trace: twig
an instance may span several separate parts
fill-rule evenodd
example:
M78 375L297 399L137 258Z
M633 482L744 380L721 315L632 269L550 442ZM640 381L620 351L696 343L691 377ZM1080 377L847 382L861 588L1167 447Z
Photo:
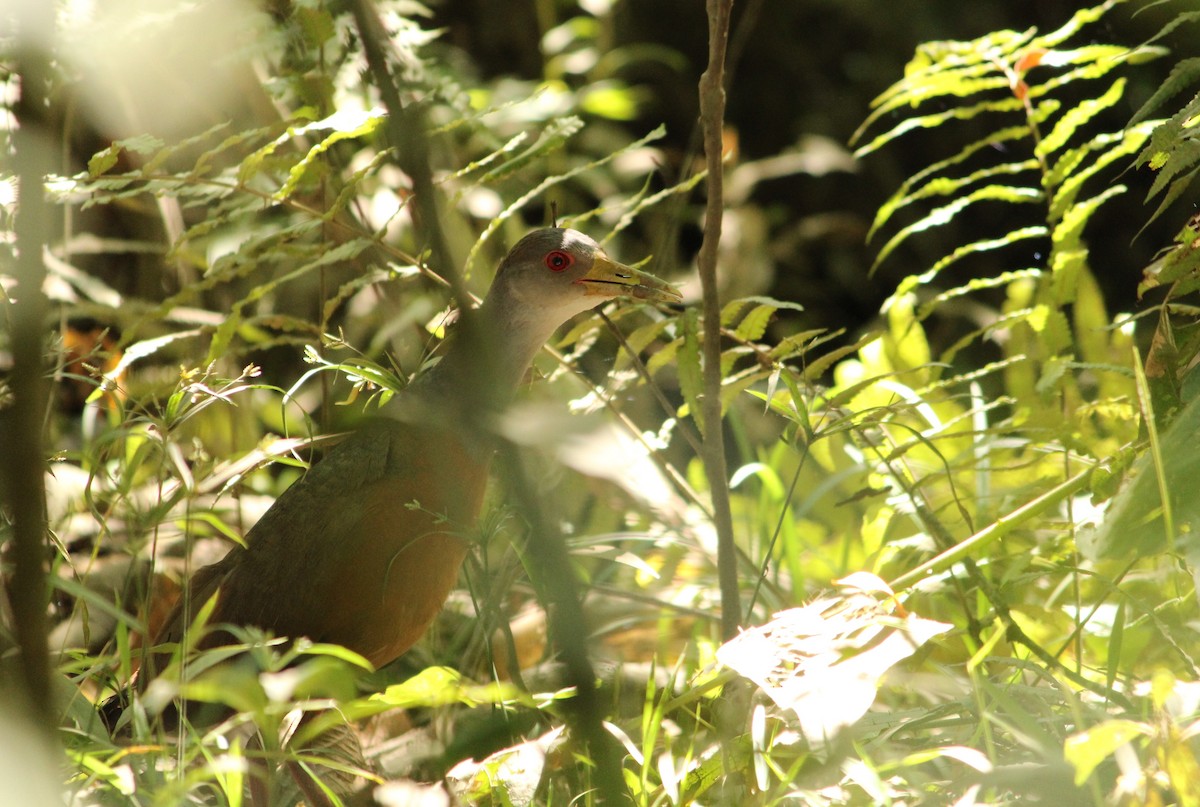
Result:
M398 163L412 182L413 199L424 232L430 246L430 261L434 272L447 281L459 310L467 313L471 298L462 281L461 275L450 258L438 210L436 189L430 164L428 138L424 128L424 116L417 105L406 106L400 96L397 77L392 74L383 44L388 38L370 0L355 0L350 4L369 68L388 114L387 130ZM465 316L463 326L473 317Z
M716 269L723 214L723 124L725 106L724 67L732 4L732 0L708 0L709 60L699 84L700 113L703 131L707 172L707 195L703 241L697 258L703 296L704 334L703 343L704 369L702 411L704 427L703 458L712 498L714 520L718 541L718 570L722 607L722 635L728 640L737 634L741 615L736 553L729 496L728 476L721 419L720 303Z

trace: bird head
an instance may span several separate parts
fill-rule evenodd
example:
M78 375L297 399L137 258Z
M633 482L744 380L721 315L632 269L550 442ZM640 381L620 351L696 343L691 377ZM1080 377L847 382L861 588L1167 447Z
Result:
M455 390L447 400L464 402L474 412L504 404L527 371L535 355L561 325L574 316L611 299L624 296L652 302L679 302L682 296L666 282L612 260L594 240L578 231L562 228L544 228L528 234L515 245L501 263L482 306L459 323L459 331L444 358L424 380L426 390Z
M488 296L488 305L503 305L509 318L542 320L551 331L573 316L612 298L624 297L657 302L680 302L681 296L675 289L663 281L617 262L608 256L596 241L575 230L563 228L543 228L530 233L515 245L500 266Z

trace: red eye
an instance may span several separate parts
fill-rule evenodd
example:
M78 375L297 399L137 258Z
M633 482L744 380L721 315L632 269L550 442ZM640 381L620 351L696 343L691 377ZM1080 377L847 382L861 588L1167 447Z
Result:
M549 253L545 256L545 264L551 271L558 272L564 271L574 263L574 257L570 254L561 250L556 250Z

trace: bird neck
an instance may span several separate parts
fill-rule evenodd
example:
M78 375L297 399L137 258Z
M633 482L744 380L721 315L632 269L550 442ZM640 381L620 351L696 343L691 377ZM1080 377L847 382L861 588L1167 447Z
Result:
M531 317L521 314L527 308L494 291L479 309L465 313L442 359L414 383L412 388L428 406L450 408L444 413L453 417L467 416L475 418L502 410L511 400L537 353L553 334L559 323L552 319Z

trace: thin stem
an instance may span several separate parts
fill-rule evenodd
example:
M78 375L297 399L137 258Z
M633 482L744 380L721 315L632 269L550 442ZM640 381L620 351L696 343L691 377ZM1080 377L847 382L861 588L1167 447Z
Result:
M703 242L697 259L703 295L704 335L703 339L704 371L702 421L705 425L703 439L703 459L712 497L714 521L718 540L718 570L722 607L722 635L728 640L737 634L741 616L737 561L731 512L721 410L721 362L720 303L716 269L723 214L723 124L725 108L724 69L733 0L708 0L709 50L708 65L700 80L699 95L707 173L706 181L707 195Z

